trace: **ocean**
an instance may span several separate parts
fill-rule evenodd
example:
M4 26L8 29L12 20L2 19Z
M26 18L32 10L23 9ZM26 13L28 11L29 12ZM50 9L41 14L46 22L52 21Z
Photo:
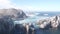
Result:
M35 34L60 34L60 29L55 29L51 30L53 29L47 30L45 30L37 29Z

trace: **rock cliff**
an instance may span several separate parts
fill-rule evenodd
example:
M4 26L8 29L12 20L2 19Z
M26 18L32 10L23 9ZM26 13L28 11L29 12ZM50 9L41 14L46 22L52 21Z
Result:
M20 19L18 20L26 18L26 15L22 10L18 9L11 8L9 9L0 9L0 18L2 16L6 16L10 17L14 20L17 20Z
M8 17L9 18L1 17L0 20L0 34L9 34L12 29L14 26L13 20L12 19Z

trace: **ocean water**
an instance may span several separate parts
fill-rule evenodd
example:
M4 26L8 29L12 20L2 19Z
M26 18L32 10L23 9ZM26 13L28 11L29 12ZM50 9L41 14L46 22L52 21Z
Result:
M33 12L35 13L31 13L29 14L28 12L28 18L27 18L23 20L17 22L19 23L15 22L18 24L29 23L35 23L39 20L44 19L46 19L50 17L55 16L60 14L60 12ZM60 29L50 29L48 30L36 29L35 34L60 34ZM36 26L35 24L34 26Z
M60 34L60 29L56 29L52 30L53 29L47 30L45 30L37 29L35 34Z
M23 20L21 20L18 22L22 24L23 23L33 23L37 22L37 21L42 19L46 19L50 17L55 16L60 14L60 12L32 12L34 13L30 12L32 13L27 13L25 14L29 17Z

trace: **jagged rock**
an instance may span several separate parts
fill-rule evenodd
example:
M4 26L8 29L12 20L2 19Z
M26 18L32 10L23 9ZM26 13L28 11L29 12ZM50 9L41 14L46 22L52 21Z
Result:
M26 18L26 14L21 10L12 8L8 9L0 9L0 16L9 16L14 20L22 19Z
M0 20L0 34L9 34L12 29L14 26L14 24L11 18L7 17L9 18L5 17L7 18L4 17L1 17Z
M42 20L40 20L38 24L41 29L42 27L42 29L47 27L47 26L50 22L50 20L46 19Z
M52 18L51 23L52 28L57 28L59 25L59 18L58 20L59 16L54 16L54 18Z
M47 19L39 20L40 21L36 24L38 24L40 28L44 29L45 28L51 28L49 27L54 28L58 28L60 25L60 16L52 16L54 17L50 17L50 19L45 20Z
M31 34L35 33L34 25L30 23L24 23L23 25L26 29L26 34Z

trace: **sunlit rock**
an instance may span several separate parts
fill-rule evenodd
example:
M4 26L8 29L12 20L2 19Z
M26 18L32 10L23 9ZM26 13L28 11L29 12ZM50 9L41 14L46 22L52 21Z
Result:
M51 20L51 24L52 28L57 28L58 27L60 23L59 22L59 16L54 16L56 17L52 18L54 20Z
M38 24L40 28L47 28L47 25L49 28L51 26L53 28L58 28L58 27L60 23L60 17L58 16L52 16L54 17L50 17L49 19L38 20L40 21L36 24ZM48 26L48 25L49 25L50 26Z
M50 20L48 19L44 19L43 20L39 20L39 22L37 23L41 29L42 27L43 29L47 27L48 24L50 24Z

